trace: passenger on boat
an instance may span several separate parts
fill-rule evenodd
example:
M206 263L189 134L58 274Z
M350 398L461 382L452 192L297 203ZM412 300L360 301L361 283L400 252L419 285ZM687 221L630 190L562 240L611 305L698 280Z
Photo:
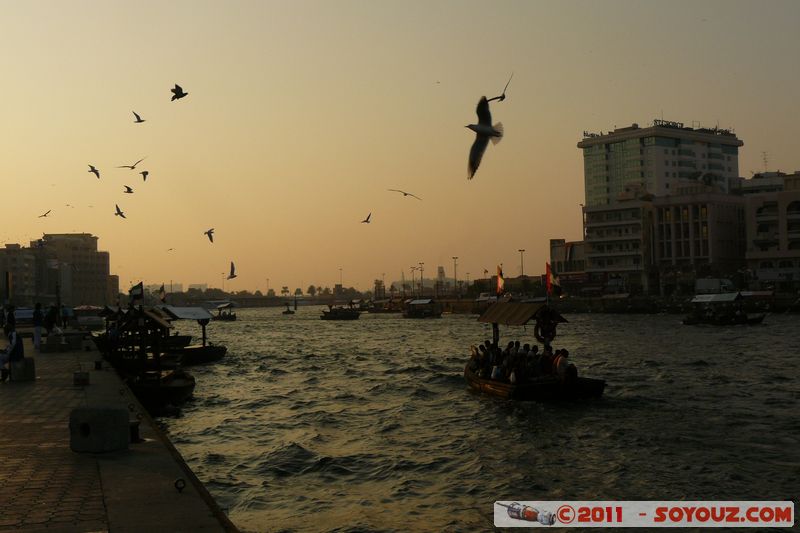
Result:
M552 374L552 362L554 357L551 345L545 345L541 356L538 361L537 375L542 376L546 376Z

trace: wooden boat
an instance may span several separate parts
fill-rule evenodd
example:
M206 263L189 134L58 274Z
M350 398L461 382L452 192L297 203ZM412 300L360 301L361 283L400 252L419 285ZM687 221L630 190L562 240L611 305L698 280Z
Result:
M442 312L442 308L437 302L432 299L418 299L407 301L405 310L403 313L403 318L413 318L417 319L432 318L441 318Z
M281 313L284 315L291 315L295 314L295 310L294 312L291 308L290 310L290 305L288 302L284 305L286 305L286 309ZM295 300L295 304L296 306L296 302Z
M683 325L699 325L703 324L720 326L743 325L754 325L762 323L767 314L749 315L744 314L740 315L714 315L708 316L688 315L683 321Z
M478 377L470 368L468 363L464 370L464 375L468 385L474 390L504 399L523 401L553 401L592 398L598 398L602 396L606 384L605 380L579 377L572 383L562 383L558 378L549 376L536 378L526 383L516 384Z
M178 360L182 366L191 366L212 363L220 360L225 356L227 349L224 345L194 345L177 348L167 348L167 356L172 355L178 356Z
M604 392L605 380L579 377L564 381L555 376L545 376L537 377L522 383L513 383L481 377L472 371L469 361L464 370L465 380L472 389L498 397L513 400L551 401L590 398L599 398ZM478 318L479 322L492 324L493 346L500 346L499 325L514 326L524 326L533 318L536 322L533 334L539 342L548 345L555 339L558 324L568 321L545 302L498 301L494 303Z
M211 317L212 320L221 321L234 321L237 319L236 314L232 311L233 303L229 302L216 306L217 314Z
M329 305L329 310L322 310L321 320L355 320L359 318L360 312L356 307L334 306Z
M732 293L696 295L691 302L693 306L692 312L683 321L683 325L699 325L703 324L721 326L744 325L751 325L760 324L764 319L766 314L749 315L744 312L744 295L740 292Z
M155 412L168 405L177 406L183 403L191 397L196 385L196 380L192 375L179 369L171 369L158 371L147 371L128 380L128 386L148 411Z

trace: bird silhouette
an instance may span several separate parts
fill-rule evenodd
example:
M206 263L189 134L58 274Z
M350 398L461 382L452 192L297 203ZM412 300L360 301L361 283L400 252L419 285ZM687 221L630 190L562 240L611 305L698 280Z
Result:
M93 173L96 175L97 179L100 179L100 173L98 169L96 169L93 165L89 165L89 171L87 172Z
M503 128L502 123L498 123L492 126L491 121L491 114L488 101L484 95L478 103L476 110L478 117L478 124L472 124L465 126L476 133L476 137L469 154L468 175L468 179L472 179L479 166L484 153L488 145L489 139L494 144L498 143L503 137Z
M131 165L124 165L116 167L118 168L127 168L132 170L136 168L137 165L145 159L144 157L133 164Z
M141 123L145 122L145 120L141 118L139 114L138 114L134 111L132 111L135 117L135 123Z
M182 88L179 85L175 84L175 86L171 91L173 94L171 101L177 100L182 98L188 95L188 93L184 92Z
M363 220L362 219L361 223L370 223L371 213L372 212L370 212L367 217Z
M214 228L212 228L208 230L203 233L207 235L210 242L213 243L213 238Z
M237 276L235 272L235 266L233 261L231 261L230 268L230 272L226 279L230 280L236 278Z
M169 252L174 250L174 248L170 248L166 251Z
M130 186L124 185L125 189L124 193L130 194L134 192L132 188Z
M147 181L146 180L149 174L149 171L146 170L139 173L143 176L143 181Z
M388 189L388 191L397 192L403 194L404 197L410 196L419 200L423 200L422 199L415 195L401 190L393 189Z
M115 216L119 216L122 218L126 218L126 216L125 215L117 204L115 204L116 212L115 211Z
M38 218L42 218L47 217L51 210L49 210L43 214L38 216Z

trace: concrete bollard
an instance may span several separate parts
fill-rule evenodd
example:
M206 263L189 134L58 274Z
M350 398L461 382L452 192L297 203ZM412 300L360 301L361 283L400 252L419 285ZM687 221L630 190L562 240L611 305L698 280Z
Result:
M24 358L19 361L14 361L10 363L10 379L14 382L35 381L36 377L35 366L35 360L32 358Z
M72 410L69 423L70 435L70 448L76 452L101 453L127 449L130 439L129 413L125 408L97 407L80 407Z
M75 371L73 374L73 386L88 386L90 383L90 377L89 372L81 371Z

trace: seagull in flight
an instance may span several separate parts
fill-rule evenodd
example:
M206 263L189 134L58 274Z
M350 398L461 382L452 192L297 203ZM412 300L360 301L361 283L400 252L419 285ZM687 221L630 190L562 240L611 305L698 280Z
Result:
M226 279L230 280L236 278L237 276L235 272L235 266L233 261L231 261L230 268L230 272Z
M134 111L132 111L135 117L135 123L141 123L145 122L145 120L141 118L139 114L138 114Z
M115 211L115 216L119 216L122 218L126 218L125 214L122 211L117 204L115 204L116 212Z
M370 212L367 217L363 220L362 219L361 223L370 223L371 213L372 212Z
M125 189L124 193L131 194L134 192L132 188L130 186L124 185Z
M89 171L87 172L93 173L96 175L97 179L100 179L100 173L98 169L96 169L93 165L89 165Z
M174 248L170 248L166 251L169 252L174 250Z
M182 98L188 95L188 93L184 92L182 88L177 84L175 84L175 86L171 91L173 94L171 101L177 100Z
M469 154L468 175L468 179L472 179L480 164L481 160L490 140L496 145L503 137L503 128L502 123L498 123L492 126L491 121L491 115L488 101L484 95L480 100L477 106L476 112L478 116L478 124L472 124L465 126L476 133L476 137Z
M116 167L118 168L128 168L132 170L136 168L137 165L145 159L146 158L143 158L131 165L124 165Z
M388 191L397 192L403 194L404 198L410 196L419 200L423 200L422 199L415 195L401 190L393 189L388 189Z
M139 173L143 176L143 181L147 181L146 180L149 174L149 171L146 170Z
M51 210L49 210L43 214L38 216L38 218L42 218L47 217Z
M207 235L210 242L213 243L213 238L214 228L212 228L208 230L203 233Z

